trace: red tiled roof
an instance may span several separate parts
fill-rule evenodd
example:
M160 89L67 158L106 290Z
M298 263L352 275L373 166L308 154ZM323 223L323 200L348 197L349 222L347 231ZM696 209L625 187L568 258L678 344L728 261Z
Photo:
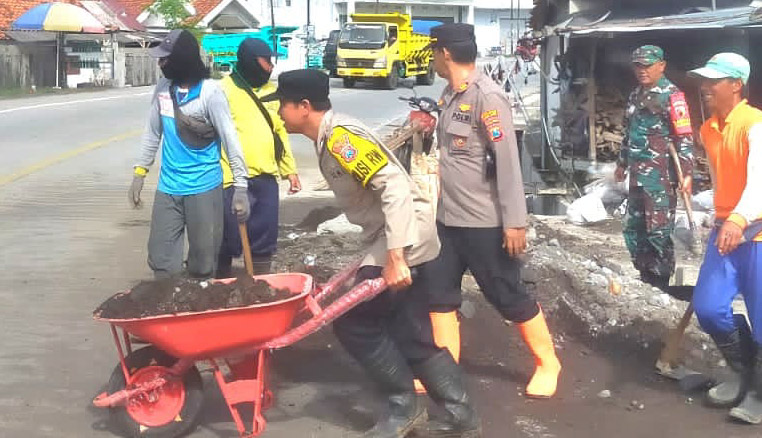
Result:
M35 6L50 0L2 0L0 3L0 39L4 38L2 31L10 29L11 23L26 11ZM127 22L137 23L137 17L147 8L153 4L156 0L102 0L114 13L121 13L120 9L124 11L127 15ZM187 19L186 22L194 23L202 19L224 0L192 0L192 4L196 11L196 15ZM81 6L78 0L54 0L59 2L69 3Z
M194 16L188 18L186 21L192 23L201 20L224 0L191 0L191 3L196 12ZM136 18L146 9L153 4L156 0L112 0L111 3L120 5L124 8L126 13Z
M51 0L3 0L0 4L0 40L4 37L2 30L9 30L13 21L33 7ZM56 0L64 3L68 3L80 6L79 0Z
M216 7L224 0L193 0L192 3L196 11L196 15L190 18L191 20L198 21L202 19L212 11Z
M153 4L156 0L115 0L111 3L120 5L124 8L126 13L135 18L141 14L144 10Z

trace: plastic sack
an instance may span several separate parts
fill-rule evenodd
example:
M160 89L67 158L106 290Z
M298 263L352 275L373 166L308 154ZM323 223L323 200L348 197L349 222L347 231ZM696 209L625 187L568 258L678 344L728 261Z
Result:
M568 207L566 215L567 219L574 224L581 225L597 223L607 219L608 215L601 199L593 193L584 196L576 200Z

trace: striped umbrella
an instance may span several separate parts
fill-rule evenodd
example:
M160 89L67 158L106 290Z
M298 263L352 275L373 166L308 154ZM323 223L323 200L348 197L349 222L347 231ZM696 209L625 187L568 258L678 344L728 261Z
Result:
M84 9L74 5L60 2L54 2L50 3L42 3L30 9L13 22L11 26L13 30L29 30L78 33L105 33L107 29L94 16Z
M64 33L106 33L105 27L94 16L84 9L74 5L58 2L40 4L30 9L13 22L11 26L12 30L43 31L57 32L56 45L56 87L59 87L61 56L61 47Z

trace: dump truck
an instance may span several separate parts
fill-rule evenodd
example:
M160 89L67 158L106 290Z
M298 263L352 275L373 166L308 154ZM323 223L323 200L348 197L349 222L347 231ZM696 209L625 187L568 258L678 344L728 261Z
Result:
M339 36L337 55L337 75L342 78L345 87L352 88L358 80L369 80L380 82L386 89L395 89L400 78L415 77L419 85L431 85L434 81L435 76L432 51L428 46L431 40L428 35L414 32L410 15L398 13L387 13L383 14L351 14L352 21L344 25Z

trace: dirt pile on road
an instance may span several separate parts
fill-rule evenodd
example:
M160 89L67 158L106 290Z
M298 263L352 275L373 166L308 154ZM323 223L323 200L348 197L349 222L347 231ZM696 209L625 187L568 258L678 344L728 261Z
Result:
M202 281L184 278L172 278L155 281L142 281L126 294L118 294L105 301L94 313L104 318L125 319L146 317L160 315L234 308L279 301L292 296L290 290L273 288L265 281L253 279L247 276L242 276L228 284L210 281Z

